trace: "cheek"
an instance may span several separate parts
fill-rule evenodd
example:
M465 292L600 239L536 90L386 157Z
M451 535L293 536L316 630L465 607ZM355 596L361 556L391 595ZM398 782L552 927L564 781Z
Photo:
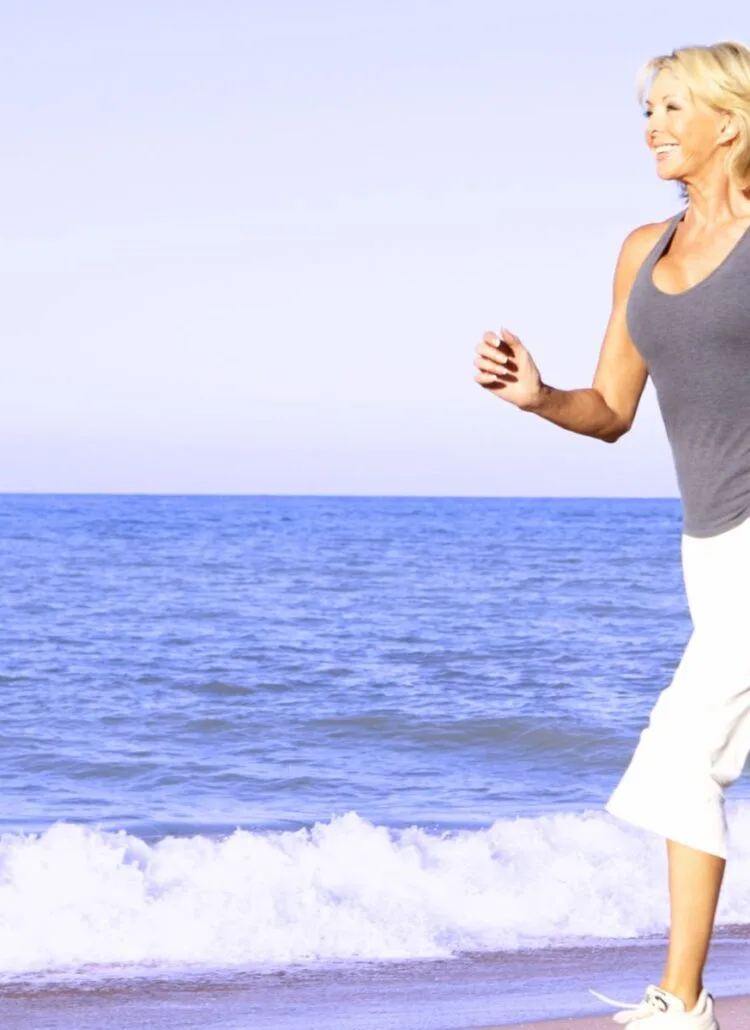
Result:
M710 151L714 135L712 123L707 119L693 116L689 118L684 115L675 119L673 129L676 137L680 142L684 155L701 155Z
M700 133L695 131L695 126L684 132L681 138L681 148L686 158L695 158L700 159L705 155L706 151L705 141L702 137Z

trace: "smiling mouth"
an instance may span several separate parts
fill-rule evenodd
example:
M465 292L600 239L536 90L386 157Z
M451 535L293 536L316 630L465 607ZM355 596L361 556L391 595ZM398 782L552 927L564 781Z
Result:
M662 156L670 153L677 148L678 144L671 143L669 144L661 144L653 148L654 152L657 156Z

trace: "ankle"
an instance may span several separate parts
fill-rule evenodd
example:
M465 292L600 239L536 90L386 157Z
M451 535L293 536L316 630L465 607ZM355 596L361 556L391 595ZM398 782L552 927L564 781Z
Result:
M687 985L683 984L665 977L660 982L659 986L666 991L683 1001L688 1012L695 1008L703 986Z

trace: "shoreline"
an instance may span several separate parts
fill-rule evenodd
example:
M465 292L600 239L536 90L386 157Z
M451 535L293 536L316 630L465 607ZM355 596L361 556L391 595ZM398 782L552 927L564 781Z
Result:
M635 1003L663 960L664 940L648 940L614 948L584 947L466 956L459 959L298 967L291 969L205 971L175 976L167 970L133 974L60 977L46 984L22 978L0 984L0 1026L5 1030L101 1030L101 1026L116 1026L122 1030L249 1030L433 1030L600 1030L613 1025L611 1009L587 992L590 987L616 998ZM747 993L747 973L750 941L744 936L714 942L705 980L715 999L722 1030L750 1029L750 997Z
M446 1023L428 996L399 1012L370 1006L371 999L360 998L356 1013L347 1006L334 1006L325 1013L312 1009L294 1016L275 1007L253 1004L250 998L234 998L220 991L202 993L182 990L170 995L146 992L141 998L116 998L94 991L86 997L55 991L55 997L35 1002L28 997L15 999L16 1004L0 1001L2 1030L28 1030L32 1027L48 1030L101 1030L101 1026L116 1026L122 1030L185 1030L276 1030L344 1030L354 1027L358 1030L409 1030L414 1027L452 1027L456 1030L601 1030L614 1025L610 1012L518 1023ZM721 1030L746 1030L750 1025L750 994L719 998L715 1003Z

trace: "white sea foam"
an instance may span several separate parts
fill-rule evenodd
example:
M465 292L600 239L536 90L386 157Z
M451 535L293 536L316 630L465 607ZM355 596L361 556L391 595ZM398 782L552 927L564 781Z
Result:
M41 835L0 835L0 971L7 973L72 969L91 964L108 967L197 964L217 967L323 959L427 957L545 945L578 935L620 939L665 930L667 916L663 840L634 830L600 812L497 821L490 829L437 834L416 827L396 831L373 825L353 812L299 832L235 832L226 838L166 838L152 845L124 833L101 832L70 824L56 824ZM731 805L732 848L718 922L750 923L750 801Z

